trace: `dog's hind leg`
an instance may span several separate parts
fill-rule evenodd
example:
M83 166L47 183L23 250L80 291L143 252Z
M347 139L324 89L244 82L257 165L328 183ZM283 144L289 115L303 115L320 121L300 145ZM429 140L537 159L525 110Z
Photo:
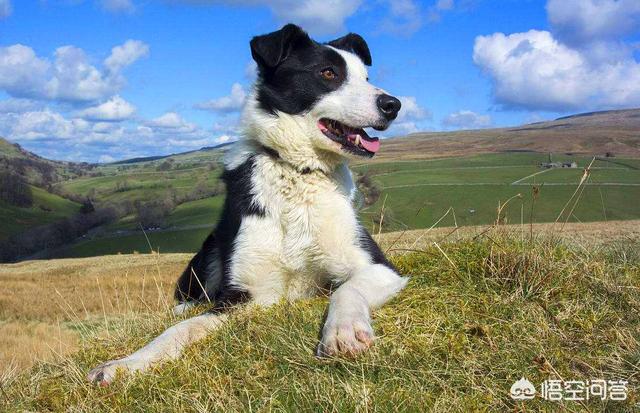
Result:
M186 346L203 338L209 333L215 330L227 319L228 314L210 312L183 321L167 329L163 333L141 349L126 357L105 363L95 368L88 373L87 380L103 385L107 385L113 381L118 370L135 371L143 371L161 362L178 358Z
M199 252L191 260L182 274L177 281L174 296L179 303L173 310L174 314L178 315L183 313L198 303L212 301L220 287L222 276L221 264L214 234L212 233L204 242Z

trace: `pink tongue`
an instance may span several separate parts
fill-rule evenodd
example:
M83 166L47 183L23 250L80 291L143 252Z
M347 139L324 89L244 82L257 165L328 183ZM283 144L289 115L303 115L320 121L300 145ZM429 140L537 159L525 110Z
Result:
M370 141L364 138L360 135L360 145L368 151L373 153L377 152L380 148L380 141L378 140Z

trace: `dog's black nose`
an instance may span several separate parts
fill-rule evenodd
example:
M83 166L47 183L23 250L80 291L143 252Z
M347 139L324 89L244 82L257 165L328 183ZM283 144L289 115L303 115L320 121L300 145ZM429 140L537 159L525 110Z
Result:
M401 102L396 98L392 96L385 94L381 94L377 99L377 105L379 109L388 121L394 120L397 116L401 108Z

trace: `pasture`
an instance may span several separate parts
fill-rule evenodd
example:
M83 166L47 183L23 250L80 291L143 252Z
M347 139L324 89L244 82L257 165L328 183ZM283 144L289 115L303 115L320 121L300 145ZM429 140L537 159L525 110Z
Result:
M70 216L79 211L80 205L77 203L48 192L35 186L31 186L33 197L33 205L27 208L14 206L0 200L0 216L3 222L0 226L0 240L7 238L12 235L36 226L51 223Z
M216 170L212 170L207 166L195 166L162 171L156 170L151 163L142 166L128 167L118 170L113 167L102 167L103 176L85 177L69 180L58 184L58 189L64 192L91 198L102 203L116 203L126 201L153 201L170 197L181 197L193 191L199 184L207 188L214 187L220 172Z
M362 210L363 221L373 230L378 230L382 216L382 231L424 228L434 225L449 226L484 225L498 219L498 207L502 206L500 220L510 223L549 222L583 222L634 219L640 218L640 209L636 206L640 195L640 163L634 159L611 159L594 161L583 185L576 191L586 168L594 158L568 155L553 155L553 162L576 161L579 168L540 169L539 164L548 160L548 155L532 153L481 154L473 157L366 164L353 168L359 173L367 174L383 193L376 203Z
M548 161L548 154L524 153L485 154L473 156L411 161L373 162L356 164L352 169L358 175L367 174L382 193L376 203L359 211L363 222L373 233L433 227L486 225L495 222L498 216L497 207L510 200L500 213L501 223L513 223L582 222L640 219L640 211L636 203L640 196L640 160L615 158L594 161L586 182L570 202L586 167L591 163L593 158L567 155L553 155L553 161L577 161L577 169L540 169L539 163ZM78 242L58 252L57 257L81 257L108 254L156 251L165 252L192 252L198 249L215 224L222 208L223 195L185 203L175 208L166 220L166 230L143 233L133 217L128 217L109 227L106 234ZM148 174L148 185L160 188L158 180L177 172L170 171L160 174Z

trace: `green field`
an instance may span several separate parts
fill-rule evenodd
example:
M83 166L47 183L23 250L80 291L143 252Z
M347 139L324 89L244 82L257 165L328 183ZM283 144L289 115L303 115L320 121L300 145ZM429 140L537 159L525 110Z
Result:
M34 202L32 207L26 208L16 207L0 200L0 216L3 220L3 224L0 227L0 240L5 239L12 235L33 227L53 222L70 216L79 211L80 205L74 202L53 194L49 193L42 189L31 186L32 190Z
M357 174L368 173L382 192L377 202L361 211L361 219L369 229L378 232L381 213L384 205L383 231L431 227L444 216L437 226L452 226L481 225L496 222L498 204L512 199L502 211L502 220L509 223L554 222L577 188L585 167L590 164L593 158L565 155L553 157L553 161L576 161L580 167L573 169L540 169L539 163L548 161L548 155L531 153L507 153L418 161L404 161L355 165L353 169ZM111 235L83 241L66 248L60 255L65 257L98 255L149 251L149 243L153 249L163 252L191 252L197 250L216 222L221 211L224 195L180 204L166 219L166 230L147 232L148 241L132 215L110 226ZM615 158L608 160L597 160L593 163L591 173L575 207L571 203L562 219L571 222L640 219L640 160ZM146 182L156 188L166 184L157 182L165 177L165 173L148 175ZM533 203L534 184L539 191Z
M363 221L371 228L376 228L383 214L383 231L431 227L449 211L439 226L487 224L496 221L498 205L512 199L503 210L502 218L510 223L549 222L556 220L576 189L586 167L593 158L568 156L554 156L553 161L577 161L579 168L541 169L538 164L549 160L546 154L520 153L480 155L466 158L384 163L358 166L354 169L361 173L368 172L383 194L376 203L362 211ZM640 172L637 160L614 159L594 161L591 172L575 207L573 201L565 211L572 211L568 222L640 219ZM539 190L534 202L534 186Z
M84 177L64 182L58 185L62 191L86 197L88 196L100 202L107 203L116 203L129 200L152 201L174 194L179 197L187 194L194 190L199 183L209 187L217 182L220 172L216 170L209 170L204 166L164 171L157 171L152 168L136 168L132 170L121 171L117 174L94 177Z
M166 221L168 228L178 228L160 231L147 231L145 235L131 216L124 222L109 226L109 229L116 232L116 236L103 237L77 243L65 249L57 256L64 257L82 257L122 253L149 252L149 243L155 251L166 252L177 252L194 251L200 248L201 243L211 231L221 213L224 196L218 196L181 204L175 208ZM126 231L126 235L118 235L117 231Z
M166 221L167 225L171 227L181 227L201 225L213 225L217 220L222 210L224 200L224 196L218 196L207 198L182 204L175 208Z
M147 231L145 235L141 230L137 233L119 236L103 237L77 243L66 248L55 254L56 258L86 257L106 255L136 253L146 253L150 252L149 242L154 250L161 253L180 252L193 252L198 250L213 228L195 228L190 229L159 231Z

